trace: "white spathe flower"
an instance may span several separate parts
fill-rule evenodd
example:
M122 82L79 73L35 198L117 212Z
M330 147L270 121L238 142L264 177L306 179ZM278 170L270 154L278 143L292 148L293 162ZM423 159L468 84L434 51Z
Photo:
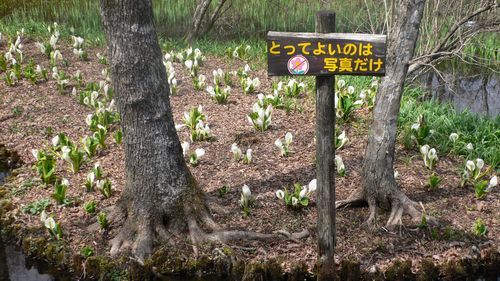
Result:
M305 186L304 185L300 193L299 194L299 199L301 199L305 197L306 197L306 196L308 193L308 188Z
M289 132L287 132L285 136L285 143L290 144L292 142L293 138L292 134Z
M349 94L353 94L355 89L354 88L353 86L348 86L347 91Z
M88 173L86 178L88 182L93 183L95 180L95 174L94 172L90 172L89 175Z
M207 89L207 91L211 96L215 96L215 91L213 87L212 86L208 86Z
M51 36L49 43L54 50L56 47L57 42L59 38L59 33L57 32Z
M44 226L48 229L52 229L51 230L55 228L56 227L56 223L54 219L52 217L48 217L44 222Z
M253 83L254 88L258 88L260 85L260 81L258 77L254 78L252 81L252 85Z
M498 180L497 176L494 176L490 179L488 187L486 189L487 192L490 192L492 188L497 186L498 184Z
M337 85L339 88L343 88L346 84L345 80L341 79L339 79L337 83Z
M283 190L277 190L276 193L276 197L279 199L284 199L285 195Z
M40 217L40 221L44 223L46 222L44 221L46 221L48 217L46 212L44 209L41 213Z
M249 186L245 184L242 188L242 194L245 199L250 199L251 197L251 192Z
M345 170L345 165L344 165L342 157L339 155L335 155L335 161L337 168L337 169L339 173Z
M252 149L247 149L246 154L247 161L249 164L252 160Z
M427 145L424 145L420 147L420 151L424 156L428 155L429 149L430 149L429 145L425 144Z
M176 131L180 131L185 125L186 124L179 124L175 125L175 127Z
M399 178L399 172L398 171L394 171L394 177L395 179Z
M476 160L476 166L480 172L481 170L482 169L484 165L484 161L482 159L478 158Z
M199 148L195 150L196 157L199 158L205 155L205 150L203 148Z
M35 160L38 160L38 152L40 152L36 149L32 149L31 151L33 156L34 156Z
M368 91L366 90L362 90L359 95L359 98L363 100L366 98L367 94Z
M59 50L55 50L53 54L53 58L56 60L62 60L63 58L62 54Z
M45 47L42 43L38 42L36 42L35 45L40 51L41 53L45 53L46 52L46 48Z
M59 135L57 135L53 138L52 139L52 145L55 146L53 147L58 146L59 142Z
M292 206L296 206L298 203L298 199L296 197L292 197Z
M411 129L417 131L420 127L420 123L415 123L411 125Z
M76 36L72 36L72 38L74 41L73 47L76 48L81 48L84 42L84 39L81 37Z
M466 163L466 169L470 171L471 172L473 172L475 169L475 165L473 161L469 160Z
M236 143L233 143L231 146L231 152L232 152L235 159L239 160L241 158L242 152L240 148L239 149Z
M97 180L96 183L96 187L99 189L103 189L105 181L103 180Z
M345 131L346 130L342 131L342 133L337 137L341 142L342 143L346 142L346 138L347 140Z
M280 91L283 89L283 82L281 81L279 82L278 83L276 88L279 92Z
M283 148L283 144L281 140L282 139L276 139L276 141L274 143L277 147L281 149Z
M433 148L429 150L428 155L429 159L432 160L437 159L437 154L436 149Z
M65 146L64 145L61 149L62 153L62 156L61 157L65 160L69 162L71 161L71 159L69 155L69 154L71 151L71 149L69 147Z
M453 143L456 142L456 141L458 138L459 137L457 133L451 133L449 136L449 140L453 142Z
M317 181L318 180L314 179L310 181L308 185L309 194L310 193L315 192L317 188Z
M65 178L63 178L61 182L61 185L65 186L69 186L69 181Z
M185 156L187 155L190 147L190 143L186 141L185 141L181 144L182 148L184 157Z
M85 120L87 125L90 126L92 124L93 114L88 114Z
M466 147L468 151L469 150L473 150L474 148L473 144L472 143L468 143Z
M202 55L202 53L200 49L199 48L195 48L194 51L195 58L196 57L198 57Z
M247 63L244 68L244 72L247 73L251 71L251 69L249 65Z
M191 70L193 66L193 61L191 60L186 60L185 62L185 66L189 69Z

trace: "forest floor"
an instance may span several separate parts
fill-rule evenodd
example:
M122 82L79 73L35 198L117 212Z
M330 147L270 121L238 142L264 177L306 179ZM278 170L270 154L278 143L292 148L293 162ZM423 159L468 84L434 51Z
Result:
M206 193L212 207L214 220L223 228L271 233L282 229L297 233L307 228L311 235L299 241L278 240L267 242L244 242L228 246L239 256L250 259L264 259L275 258L287 269L296 261L304 261L312 271L317 256L315 226L317 217L314 194L310 205L300 210L289 209L275 195L276 190L298 183L305 185L315 177L315 118L313 89L309 88L298 100L299 110L287 113L283 110L274 109L270 129L262 133L256 132L246 118L257 99L256 94L244 95L236 78L228 104L217 105L205 91L195 91L186 67L174 62L179 89L170 99L176 124L182 123L183 113L202 104L214 140L191 143L192 150L202 147L206 152L198 166L190 168L198 183ZM10 189L14 209L9 212L15 223L22 223L23 235L48 236L37 214L33 215L22 210L31 203L49 197L51 204L46 210L61 224L64 236L63 241L77 254L85 246L93 247L96 255L107 255L109 248L107 243L113 236L114 230L89 232L87 228L96 218L87 214L82 207L84 202L96 200L98 212L116 203L124 186L124 146L115 144L109 135L106 149L100 150L96 156L85 163L77 174L67 171L68 164L61 159L57 160L57 176L67 178L71 184L66 197L74 199L74 204L58 205L51 197L54 187L44 187L37 174L32 149L50 148L52 137L63 131L75 143L90 133L84 118L94 110L78 102L78 98L70 94L75 81L71 80L65 94L59 94L55 80L51 79L34 85L23 79L13 88L0 83L0 143L20 154L23 164L5 185ZM383 270L397 259L409 259L416 271L424 258L430 258L437 264L443 264L449 260L476 255L492 248L500 252L500 194L496 191L489 194L482 200L476 200L473 187L459 187L464 159L451 155L440 155L435 171L444 180L435 191L425 186L430 173L425 167L418 150L407 150L397 145L395 168L399 173L397 182L410 198L423 204L427 213L439 220L440 226L431 229L412 224L407 216L403 220L403 225L392 233L383 227L388 216L384 211L379 213L377 230L370 230L361 225L368 217L368 208L346 208L337 211L336 218L337 245L336 250L338 260L353 258L359 260L364 270ZM361 182L362 160L372 113L366 108L355 112L352 121L341 125L351 142L337 152L344 160L347 176L335 178L336 199L345 199ZM80 69L85 82L104 80L101 71L105 66L97 61L96 52L105 53L104 49L88 49L89 61L77 60L70 46L59 48L70 65L58 67L71 76ZM87 192L84 185L86 175L98 161L113 184L113 196L107 200L100 192ZM244 66L243 61L209 56L199 72L206 75L208 81L212 81L212 70L219 68L230 72ZM25 61L31 60L49 69L47 58L38 51L33 41L26 39L24 43ZM244 216L239 203L241 189L244 184L249 186L256 201L248 217ZM254 151L251 165L233 161L230 149L232 143L236 143L244 152L248 147ZM277 138L283 139L287 131L293 134L290 157L282 157L274 143ZM251 72L250 77L259 77L262 84L258 92L271 93L271 81L264 68ZM472 225L480 217L489 229L488 235L483 237L474 236ZM189 132L181 129L179 136L181 141L189 141ZM218 189L225 185L231 187L227 194L220 196ZM8 48L3 44L0 50L3 54Z

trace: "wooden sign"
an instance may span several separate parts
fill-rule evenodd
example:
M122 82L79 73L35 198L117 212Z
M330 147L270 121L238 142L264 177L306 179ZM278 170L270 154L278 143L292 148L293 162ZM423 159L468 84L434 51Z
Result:
M385 72L386 40L386 35L357 34L349 33L304 33L276 32L270 31L267 35L268 61L268 76L298 75L327 76L338 74L339 75L352 75L383 76Z

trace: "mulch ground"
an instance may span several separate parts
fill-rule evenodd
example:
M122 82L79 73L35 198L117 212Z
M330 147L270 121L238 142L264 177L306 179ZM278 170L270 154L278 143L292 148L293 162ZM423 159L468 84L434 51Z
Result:
M301 210L290 210L274 196L276 191L297 182L305 185L315 177L315 122L313 88L298 100L303 111L288 114L282 110L274 110L271 128L263 133L256 132L246 118L256 100L256 95L244 95L238 86L233 87L229 103L225 105L216 104L207 93L194 90L189 76L183 65L174 64L180 86L177 94L170 99L176 124L182 123L182 114L195 106L202 105L215 140L192 143L191 148L204 148L206 152L199 165L191 169L200 186L207 194L213 208L214 220L224 228L255 231L267 233L283 229L293 232L309 229L312 235L298 243L278 240L270 242L249 242L232 246L237 254L252 259L276 257L286 267L298 260L304 261L312 268L316 260L316 210L314 195L310 206ZM399 173L398 183L411 199L422 202L428 214L437 218L441 224L437 231L438 237L431 238L429 230L412 225L406 216L404 225L395 232L389 232L382 227L389 214L381 212L378 219L380 227L374 231L367 229L361 225L368 216L368 208L344 209L337 211L337 254L339 259L357 258L364 269L384 268L398 259L412 259L414 268L419 268L420 260L430 257L437 263L474 254L473 246L483 250L493 247L500 251L500 197L498 192L491 193L483 201L476 200L472 188L459 188L460 172L464 159L441 155L436 168L443 181L438 190L432 191L424 186L429 175L418 152L397 147L395 168ZM52 136L63 131L75 142L90 133L84 119L92 110L78 102L77 98L70 95L72 85L68 86L67 94L58 93L54 79L48 81L33 85L24 80L12 88L0 81L0 143L19 153L24 164L15 177L11 177L9 186L17 187L13 200L16 210L12 211L18 222L22 222L30 234L48 235L42 228L39 218L22 212L23 206L43 198L51 198L52 188L43 188L32 166L35 162L30 150L49 146ZM109 146L84 165L77 175L67 172L67 164L58 159L58 177L68 178L71 185L67 195L83 203L95 198L100 210L113 205L119 197L124 185L124 153L122 147L117 145L108 137ZM347 172L346 177L336 177L336 199L345 199L360 183L362 162L371 114L368 110L357 111L353 121L343 126L351 142L337 153L343 157ZM89 233L85 228L94 221L84 213L82 205L61 207L54 202L48 209L61 223L65 241L77 253L84 246L92 246L98 254L106 254L109 249L105 242L114 234L100 231ZM95 54L106 52L102 49L88 49L90 61L80 61L74 56L70 47L66 46L61 49L70 66L60 68L70 75L80 70L86 82L102 80L101 70L106 66L99 64ZM98 192L87 193L83 185L85 177L95 162L99 162L113 183L114 195L107 200ZM243 62L210 56L201 71L212 82L212 69L236 70ZM244 217L238 202L243 184L249 186L257 201L249 217ZM244 152L248 147L253 150L253 162L248 165L233 161L230 147L235 141ZM292 154L286 158L280 156L274 141L283 137L287 131L293 133ZM48 59L38 52L33 42L27 39L24 43L25 60L31 59L48 68ZM482 218L490 231L486 238L476 238L471 229L476 218ZM262 82L261 91L270 94L271 80L262 69L252 72L251 77L259 77ZM225 185L231 186L230 192L221 198L216 190ZM179 131L180 142L189 140L188 131ZM8 48L4 44L0 49L3 53ZM25 183L34 182L32 188Z

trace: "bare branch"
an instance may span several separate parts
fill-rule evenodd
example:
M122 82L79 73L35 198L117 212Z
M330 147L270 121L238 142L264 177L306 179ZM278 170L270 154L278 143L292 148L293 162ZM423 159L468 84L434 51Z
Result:
M479 25L477 27L468 29L459 34L459 32L463 26L473 18L478 16L483 13L498 8L498 4L492 2L463 17L457 22L454 25L437 45L429 52L418 57L412 59L409 63L408 75L415 73L415 71L425 66L434 65L443 60L458 55L463 50L467 42L479 33L495 31L494 30L499 30L500 24L497 20L490 23L477 24Z

